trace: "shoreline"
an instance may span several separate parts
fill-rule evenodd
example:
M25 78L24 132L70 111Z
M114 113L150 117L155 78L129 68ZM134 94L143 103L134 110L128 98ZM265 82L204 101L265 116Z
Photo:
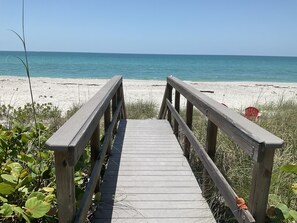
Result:
M170 74L165 77L165 78L161 79L140 79L130 78L124 77L124 75L119 74L115 74L108 79L108 78L101 77L103 78L95 77L84 77L86 78L78 77L59 77L35 76L31 76L31 79L46 79L67 80L109 80L111 77L116 76L123 76L123 80L136 81L166 81L166 79ZM237 80L230 80L226 81L222 80L223 81L207 80L187 80L181 79L176 76L172 75L175 77L187 83L235 83L237 84L242 83L246 83L250 84L254 83L267 84L292 84L297 85L297 81L290 82L286 81L257 81ZM20 75L4 75L0 74L0 80L4 78L23 78L27 79L26 74Z
M201 91L204 91L206 95L231 108L241 110L246 107L264 103L277 102L280 100L287 100L296 98L297 94L297 83L271 82L254 82L250 81L220 82L208 82L184 81ZM109 79L86 79L35 77L31 77L34 100L37 103L50 103L59 107L62 111L66 111L74 104L82 104L89 100ZM156 80L145 80L123 79L124 94L126 103L133 102L138 100L149 101L154 101L159 109L165 89L166 81ZM16 107L21 106L31 101L27 77L11 76L0 76L0 105L9 104ZM182 101L181 106L185 106L185 102Z

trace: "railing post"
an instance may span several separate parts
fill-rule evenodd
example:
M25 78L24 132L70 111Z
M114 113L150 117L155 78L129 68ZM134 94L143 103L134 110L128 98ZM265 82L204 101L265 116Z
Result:
M90 144L91 148L91 172L92 172L99 155L100 143L100 125L99 123L95 130L93 134L92 135ZM95 189L95 193L99 192L100 184L100 176L99 179Z
M167 83L166 85L162 101L159 114L158 117L158 119L165 119L167 107L166 102L167 98L167 94L168 90L167 91L168 85Z
M110 124L111 112L110 107L110 103L109 103L107 108L104 114L104 127L105 135L106 135L108 128ZM110 155L111 153L111 142L108 143L107 151L107 155Z
M124 97L123 84L121 84L118 89L117 94L117 100L119 101L123 100L122 109L121 114L120 112L120 117L121 119L125 118L125 119L127 118L127 114L125 104Z
M168 100L172 103L172 86L168 84L167 89L168 90L167 95ZM168 110L168 114L167 118L170 124L171 126L172 124L172 117L171 112L172 111Z
M117 100L120 101L122 97L121 96L121 85L117 90L116 96L117 94ZM122 118L123 116L122 112L120 112L120 114L118 118L118 120Z
M249 209L254 218L255 218L256 222L264 222L266 213L268 199L270 183L271 179L273 163L274 153L274 149L266 149L265 152L263 160L260 162L254 162L252 179L251 190L249 200Z
M118 100L117 93L113 96L112 101L112 119L114 117L118 102ZM115 125L115 127L113 131L113 134L116 134L117 130L117 125Z
M209 120L208 121L207 131L206 142L206 151L211 159L214 161L216 151L217 135L218 128L214 123ZM213 184L211 179L208 174L205 168L203 170L203 185L202 190L203 192L203 196L207 198L211 196Z
M69 223L73 222L76 212L76 208L74 178L74 167L69 165L67 161L67 153L65 152L60 152L54 151L55 160L56 182L56 186L58 206L58 212L59 222L68 223Z
M175 91L175 108L178 113L180 112L180 94L176 89ZM179 129L178 124L178 123L174 118L174 133L177 138L178 138Z
M190 130L192 130L192 126L193 112L193 104L188 100L187 99L186 110L186 123ZM189 159L190 149L191 145L189 141L185 135L184 137L184 156L188 159Z

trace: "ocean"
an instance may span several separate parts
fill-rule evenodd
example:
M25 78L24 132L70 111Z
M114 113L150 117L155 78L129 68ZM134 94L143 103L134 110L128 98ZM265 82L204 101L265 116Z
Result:
M156 80L164 80L169 75L175 76L182 80L197 81L250 81L273 82L297 82L297 57L281 57L259 56L226 56L204 55L160 55L138 54L120 54L98 53L74 53L52 52L28 52L31 76L36 77L75 78L109 78L115 75L122 75L127 79ZM0 75L25 76L24 68L18 57L24 58L24 52L8 52L0 51Z

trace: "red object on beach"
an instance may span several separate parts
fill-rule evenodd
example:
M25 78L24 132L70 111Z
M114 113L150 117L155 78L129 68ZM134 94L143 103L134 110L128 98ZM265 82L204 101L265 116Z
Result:
M247 107L245 110L244 116L249 119L252 120L253 120L257 121L261 115L260 111L257 108L253 107Z

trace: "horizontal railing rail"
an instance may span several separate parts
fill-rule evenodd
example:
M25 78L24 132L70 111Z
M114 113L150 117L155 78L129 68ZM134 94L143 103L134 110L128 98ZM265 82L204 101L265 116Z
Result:
M183 131L185 136L183 148L185 156L189 156L191 146L196 153L204 166L204 190L207 183L207 179L206 172L207 172L224 198L227 204L231 209L239 222L264 222L268 199L269 188L270 184L274 153L275 149L283 147L284 141L232 110L203 94L193 87L185 83L174 77L171 76L167 78L167 83L159 115L159 119L167 118L170 123L172 122L172 115L174 120L173 127L174 134L178 137L179 126ZM237 195L216 166L213 161L216 150L217 132L218 128L224 132L250 156L254 161L252 178L248 210L240 209L237 205L236 201ZM202 145L198 142L192 131L193 105L208 118L208 122L206 144L205 150ZM184 121L179 114L180 110L180 95L183 95L187 101L186 110L186 120ZM175 91L174 107L172 104L173 87Z
M59 222L83 222L86 218L90 206L92 201L92 195L99 190L99 183L100 173L106 154L110 154L112 139L117 127L117 123L120 118L126 118L126 112L123 91L122 76L115 76L104 86L63 125L46 143L46 148L54 151L55 158L56 178L57 188L58 212ZM89 141L91 148L91 175L78 210L76 210L75 190L74 179L74 168ZM104 140L102 145L100 145L100 120L104 115Z

